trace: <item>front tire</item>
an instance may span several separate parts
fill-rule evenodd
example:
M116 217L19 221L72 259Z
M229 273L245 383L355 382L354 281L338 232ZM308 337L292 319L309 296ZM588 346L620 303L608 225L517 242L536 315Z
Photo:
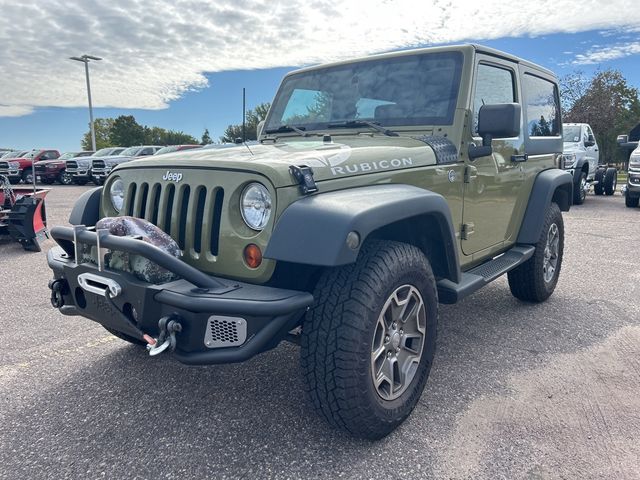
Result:
M84 179L74 179L73 181L76 185L83 186L87 184L88 182L88 180Z
M70 185L73 183L73 179L72 175L66 172L66 170L64 170L59 174L58 178L58 182L62 185Z
M520 300L537 303L546 300L553 292L557 284L562 264L564 241L564 230L562 214L557 204L552 203L547 211L540 237L535 247L535 251L532 257L524 263L508 273L508 282L512 294Z
M574 195L573 202L574 205L581 205L585 202L586 194L585 187L586 189L587 176L585 172L581 172L581 174L578 181L574 183L574 187L573 192Z
M314 292L315 302L303 321L301 361L309 395L316 410L333 426L344 430L358 437L374 440L388 435L408 417L420 398L430 371L435 351L438 304L435 280L428 260L418 248L404 243L385 241L370 241L363 246L355 264L326 270L321 277Z
M639 207L638 206L640 202L640 197L633 197L629 196L628 191L627 192L625 196L625 203L626 207L633 208Z
M33 180L33 176L32 169L27 169L23 171L22 176L22 181L26 184L32 184Z

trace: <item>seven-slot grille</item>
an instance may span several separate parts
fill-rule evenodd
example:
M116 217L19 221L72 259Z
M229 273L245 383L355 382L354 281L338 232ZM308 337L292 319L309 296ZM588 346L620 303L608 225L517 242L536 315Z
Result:
M70 161L66 161L66 168L69 169L74 169L74 170L78 169L78 166L77 161L76 161L68 160Z
M199 185L151 183L145 183L140 184L134 183L129 184L125 201L125 209L124 214L145 219L157 226L172 237L187 256L198 259L202 254L218 256L220 228L224 191L222 187Z
M93 160L92 163L92 168L96 169L100 169L105 168L105 164L104 160Z

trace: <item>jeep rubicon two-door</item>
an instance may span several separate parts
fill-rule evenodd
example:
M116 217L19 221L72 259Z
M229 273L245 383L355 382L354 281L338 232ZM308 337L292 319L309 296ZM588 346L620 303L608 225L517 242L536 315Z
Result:
M54 227L51 233L60 246L50 250L52 302L64 314L86 316L131 343L143 343L153 354L166 348L181 362L198 365L244 361L288 339L300 342L302 366L312 404L329 423L358 436L375 440L388 434L408 417L424 389L435 353L438 303L454 303L507 272L511 293L523 301L540 302L552 295L562 264L564 233L562 213L571 207L572 175L558 168L563 147L557 83L552 72L507 54L479 46L468 45L406 51L308 68L289 73L282 81L260 135L260 144L219 150L195 150L128 162L112 170L103 188L84 192L70 215L71 227ZM107 216L143 223L177 244L178 257L138 237L117 235L95 223ZM145 273L151 263L175 276L165 281L150 281Z

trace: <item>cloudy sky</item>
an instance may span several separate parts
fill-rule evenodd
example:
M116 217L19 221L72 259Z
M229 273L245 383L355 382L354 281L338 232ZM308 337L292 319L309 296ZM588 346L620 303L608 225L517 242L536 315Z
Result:
M640 15L632 11L632 0L585 1L543 0L521 3L488 0L477 2L427 0L333 1L321 0L253 1L143 0L0 0L0 146L30 147L43 146L76 150L82 133L87 129L86 90L82 64L68 60L69 56L87 53L105 59L90 66L95 115L99 117L133 113L140 122L185 131L199 137L206 126L216 138L227 124L241 120L241 86L247 86L249 105L271 100L282 75L293 67L385 51L438 44L473 41L487 44L533 60L561 74L578 69L589 73L598 68L619 67L634 86L640 86Z

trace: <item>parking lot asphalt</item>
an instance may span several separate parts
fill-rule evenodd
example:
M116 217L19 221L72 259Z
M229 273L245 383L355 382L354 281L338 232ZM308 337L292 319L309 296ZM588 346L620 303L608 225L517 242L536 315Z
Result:
M81 317L64 317L50 306L47 282L50 277L45 254L24 252L19 245L0 239L0 479L63 478L508 478L640 478L640 257L636 251L640 236L640 209L627 209L619 192L613 197L588 196L585 203L564 214L566 233L565 254L558 288L546 304L528 305L512 297L504 277L456 305L440 307L437 357L424 393L413 415L395 433L377 443L354 440L329 428L316 416L304 394L296 346L284 344L243 364L208 367L186 367L164 355L150 359L145 350L120 341L95 324ZM65 223L74 200L86 188L55 186L47 198L50 225ZM45 251L55 244L49 239L43 245Z

